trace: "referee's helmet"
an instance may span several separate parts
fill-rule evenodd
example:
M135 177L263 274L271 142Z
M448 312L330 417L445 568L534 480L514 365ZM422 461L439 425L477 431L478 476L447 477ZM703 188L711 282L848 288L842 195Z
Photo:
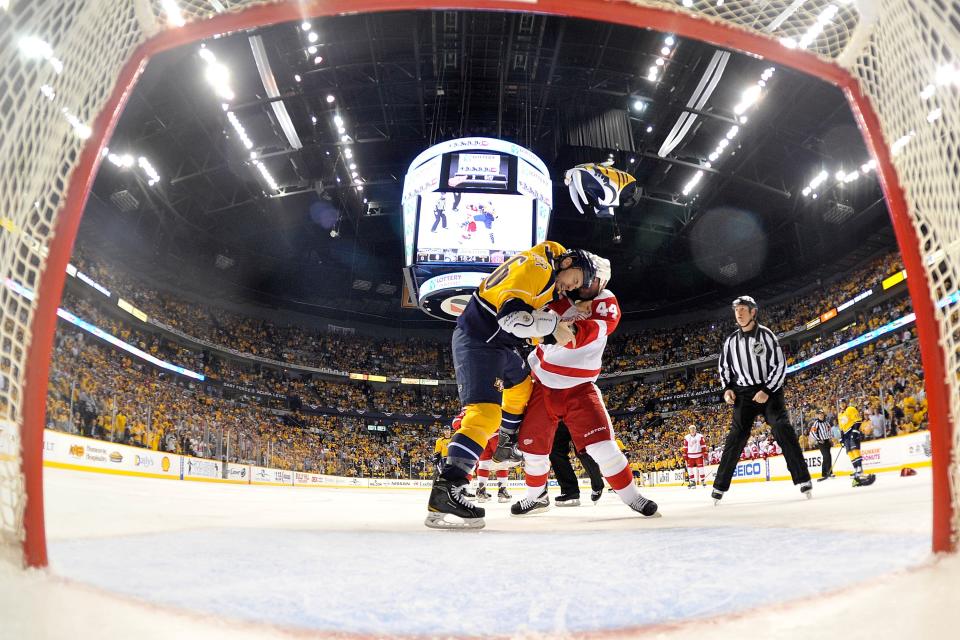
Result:
M732 301L732 307L735 307L739 305L744 305L752 309L757 309L758 307L756 301L750 296L740 296Z

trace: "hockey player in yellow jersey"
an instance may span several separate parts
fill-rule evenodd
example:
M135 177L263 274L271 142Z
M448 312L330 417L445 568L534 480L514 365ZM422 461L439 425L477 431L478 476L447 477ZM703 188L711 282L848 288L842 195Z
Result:
M570 323L562 322L557 314L544 307L557 296L579 288L586 282L592 282L597 271L592 255L582 250L567 250L556 242L546 241L506 260L482 282L458 320L452 339L452 350L459 395L464 414L461 424L452 438L441 471L432 488L425 525L434 528L483 528L485 511L466 500L467 475L471 473L491 436L500 429L500 443L505 450L512 449L532 385L524 359L516 349L528 340L541 340L547 343L564 345L575 339ZM446 515L456 516L461 522L445 520Z
M854 487L871 485L876 479L875 474L864 474L862 464L862 457L860 451L860 445L862 438L861 426L862 418L852 399L840 398L840 405L844 408L838 416L838 424L841 431L841 440L851 460L854 470L852 483Z
M442 463L448 452L448 448L451 438L451 430L450 426L444 426L441 435L435 440L434 463L438 475L442 467ZM459 416L454 420L456 421L461 417Z

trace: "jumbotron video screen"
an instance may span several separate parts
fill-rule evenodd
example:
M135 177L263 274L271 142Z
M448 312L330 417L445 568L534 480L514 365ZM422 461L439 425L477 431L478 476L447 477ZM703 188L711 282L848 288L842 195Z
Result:
M416 262L465 262L498 264L513 255L530 247L534 242L534 199L525 195L449 192L426 192L419 197L418 229L416 236Z

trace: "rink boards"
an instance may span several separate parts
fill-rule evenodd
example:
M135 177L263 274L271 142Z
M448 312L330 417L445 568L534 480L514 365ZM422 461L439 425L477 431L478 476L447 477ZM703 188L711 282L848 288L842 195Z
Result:
M45 429L44 438L44 463L47 467L118 475L189 481L237 484L338 488L426 489L431 485L431 480L345 477L230 463L190 456L154 451ZM864 442L861 451L865 472L896 471L904 467L922 468L931 465L931 449L929 432L923 432ZM790 480L783 456L739 461L732 480L736 483ZM651 486L678 486L686 483L685 469L644 473L644 484ZM839 475L852 474L852 466L848 455L835 446L830 452L834 459L834 472ZM813 477L819 477L822 460L819 451L807 451L803 454ZM10 441L9 425L0 422L0 442ZM715 476L717 465L707 465L707 479ZM522 481L512 480L507 482L507 487L521 487ZM581 486L589 487L589 480L581 480Z
M860 450L865 473L897 471L905 467L918 468L931 466L931 445L929 431L924 431L910 434L863 442ZM791 480L790 474L783 456L742 461L737 463L732 482L737 483ZM645 484L653 486L680 486L687 482L685 468L644 474ZM831 453L834 475L850 475L853 471L852 462L844 449L833 446ZM821 477L822 456L817 450L803 452L810 473L813 478ZM715 477L718 465L712 464L705 467L708 480Z

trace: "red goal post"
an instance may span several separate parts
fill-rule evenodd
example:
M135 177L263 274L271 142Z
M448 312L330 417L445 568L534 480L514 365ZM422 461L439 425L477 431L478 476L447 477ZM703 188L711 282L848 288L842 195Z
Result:
M87 197L101 159L101 153L140 74L152 54L219 34L263 25L342 13L443 9L524 11L618 23L670 33L745 52L814 75L844 90L876 165L906 268L925 373L934 474L933 550L955 551L960 522L960 470L957 419L960 414L960 314L956 301L938 305L960 285L960 61L960 11L955 4L931 0L726 0L358 0L324 0L274 3L243 0L9 0L0 3L0 259L6 286L0 287L3 316L0 403L0 553L31 566L46 566L42 480L43 431L49 361L66 268ZM806 48L783 44L800 42L826 11L832 14ZM28 296L9 287L11 281L29 289Z

